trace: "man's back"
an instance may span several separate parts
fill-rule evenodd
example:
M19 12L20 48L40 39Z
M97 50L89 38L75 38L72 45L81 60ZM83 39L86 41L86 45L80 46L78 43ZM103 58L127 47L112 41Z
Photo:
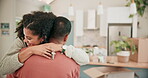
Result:
M29 58L25 63L23 67L15 73L15 76L19 78L79 78L80 72L80 66L78 65L71 59L62 54L59 53L59 51L56 55L54 60L50 60L46 58L40 56L34 55Z

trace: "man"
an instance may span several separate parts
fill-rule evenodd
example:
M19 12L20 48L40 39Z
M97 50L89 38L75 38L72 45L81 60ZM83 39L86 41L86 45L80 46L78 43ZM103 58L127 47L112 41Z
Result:
M79 78L80 72L80 67L73 59L69 58L60 52L57 52L54 59L52 60L47 59L43 57L35 55L31 56L24 64L24 66L15 73L13 74L11 78ZM68 34L70 33L71 29L71 25L69 20L63 17L57 17L54 22L54 26L51 32L53 32L49 35L51 35L50 40L49 38L50 42L52 42L58 44L65 44L68 38ZM7 77L10 78L10 76Z

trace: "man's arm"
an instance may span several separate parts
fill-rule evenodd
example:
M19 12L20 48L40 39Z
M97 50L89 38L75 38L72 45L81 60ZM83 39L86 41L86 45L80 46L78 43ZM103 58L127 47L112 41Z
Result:
M3 57L4 58L0 59L0 73L1 75L5 75L11 73L13 73L14 72L22 66L23 66L23 64L19 62L18 58L19 50L24 47L25 47L25 44L18 38L17 38L10 49L8 51Z
M87 53L83 50L78 48L76 48L71 45L69 47L68 45L65 52L66 56L69 56L67 57L72 58L80 65L84 65L89 63L89 57Z

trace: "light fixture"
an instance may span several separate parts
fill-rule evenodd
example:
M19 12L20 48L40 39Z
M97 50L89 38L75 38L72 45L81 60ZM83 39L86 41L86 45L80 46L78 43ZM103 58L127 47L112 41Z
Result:
M103 13L103 6L101 2L100 2L97 8L97 15L102 15Z
M74 16L74 9L71 3L70 6L68 8L68 15L70 16Z
M45 2L43 3L49 4L55 0L38 0L43 2Z
M134 0L132 0L132 2L130 6L130 14L136 14L137 12L136 4L135 4Z
M71 16L69 17L74 16L74 7L72 5L72 0L69 0L70 6L69 4L68 11L68 16Z

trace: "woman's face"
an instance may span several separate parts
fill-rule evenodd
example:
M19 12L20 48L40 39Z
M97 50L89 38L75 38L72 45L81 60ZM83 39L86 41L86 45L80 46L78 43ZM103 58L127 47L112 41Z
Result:
M31 46L40 44L44 39L43 38L39 38L39 36L37 35L33 35L31 30L26 28L23 29L24 35L25 37L24 42L26 42L28 46Z

